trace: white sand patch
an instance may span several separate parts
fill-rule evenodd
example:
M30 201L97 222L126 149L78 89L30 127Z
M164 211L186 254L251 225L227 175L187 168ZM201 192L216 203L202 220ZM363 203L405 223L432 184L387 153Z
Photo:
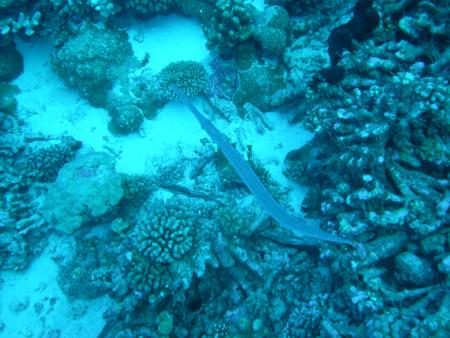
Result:
M105 110L92 107L86 100L80 98L79 94L67 87L61 79L52 71L50 63L51 44L43 40L37 39L30 42L17 41L18 48L24 56L24 73L13 82L20 87L21 93L17 96L20 116L26 120L25 130L30 133L39 133L52 136L71 135L97 151L101 151L105 142L104 137L108 135L107 125L109 118Z
M111 306L113 301L107 296L87 301L78 300L74 302L68 300L59 287L57 283L58 266L50 257L57 246L61 244L59 238L53 238L54 240L41 256L34 260L25 272L1 272L3 282L0 289L0 319L5 326L0 336L5 337L45 337L54 336L57 331L61 332L61 338L82 337L91 338L97 337L105 323L102 317L104 312Z
M119 172L132 173L141 173L154 174L156 169L165 163L169 164L175 162L180 156L187 157L194 157L194 149L200 145L200 139L205 136L195 118L187 108L180 103L173 102L168 104L160 110L157 116L154 120L148 120L144 122L140 135L134 134L119 139L121 149L121 153L116 167Z
M257 9L262 11L263 9L264 11L265 5L265 1L263 0L252 0L248 2L250 3Z
M161 161L173 162L179 155L181 151L187 156L193 148L199 144L199 139L206 135L198 136L201 130L194 117L186 107L178 103L170 103L160 110L157 117L153 120L146 120L141 127L141 132L123 136L113 135L108 128L110 118L105 110L92 107L86 100L79 98L78 94L66 87L62 80L53 73L48 62L49 53L45 55L43 51L48 49L44 48L39 52L35 52L36 48L34 43L19 43L19 48L25 57L26 71L14 82L23 90L18 97L20 114L26 120L25 131L32 134L40 133L53 136L70 135L83 142L83 148L112 153L117 159L117 170L124 173L135 174L152 173L156 166L161 165ZM35 44L47 45L43 40Z
M139 23L131 27L128 31L134 54L137 58L142 59L147 52L149 55L149 66L153 71L157 72L172 62L184 60L189 60L201 62L207 58L209 53L206 47L206 39L200 24L196 20L173 14L166 16L160 16L147 22Z

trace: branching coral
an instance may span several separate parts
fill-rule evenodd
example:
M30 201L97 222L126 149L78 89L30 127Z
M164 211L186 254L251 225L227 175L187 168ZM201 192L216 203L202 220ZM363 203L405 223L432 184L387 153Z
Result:
M20 0L16 1L4 0L0 2L0 36L4 36L23 32L26 36L30 36L34 34L35 28L39 25L42 16L41 12L36 10L30 6L27 1Z
M152 205L152 210L147 219L143 219L137 226L135 230L135 237L134 241L137 248L141 252L147 257L157 262L167 264L179 259L187 253L192 246L193 219L188 217L185 213L187 210L180 206L172 202L171 204L164 204L161 200Z
M192 98L206 92L208 85L208 76L205 69L201 63L193 61L177 61L179 62L174 62L162 69L158 75L162 95L164 95L167 100L173 100L177 99L176 94L171 90L170 86L173 84L177 86L188 98Z
M147 295L157 295L163 291L167 291L173 283L167 272L167 268L160 264L152 262L149 262L147 257L135 254L131 261L132 267L127 275L127 279L129 282L132 289L143 293Z
M173 198L164 202L160 200L153 202L145 208L140 215L137 225L133 233L133 241L136 248L144 255L154 261L165 264L172 263L181 259L186 255L193 245L196 229L199 225L199 217L201 217L201 209L197 210L200 214L191 208L191 204L182 199L177 198Z
M19 164L23 171L27 172L27 176L39 182L50 182L55 180L58 174L58 171L67 163L74 159L76 151L81 147L81 143L71 137L65 137L58 143L45 147L41 147L37 149L27 149L25 154L26 156Z
M449 102L441 95L448 90L448 86L438 78L420 79L411 73L405 78L405 73L399 73L383 88L376 86L365 92L358 91L358 112L355 107L342 108L334 112L324 107L317 107L308 118L308 123L317 124L314 130L319 131L312 144L328 144L325 148L308 146L287 156L288 163L296 163L296 169L292 168L289 172L291 176L320 183L323 201L320 206L322 213L336 218L344 231L365 232L370 224L385 228L389 225L401 228L407 225L417 234L431 233L443 225L443 220L436 220L432 211L442 200L446 185L445 176L443 171L448 155L444 152L446 140L444 128L447 124L444 117ZM365 110L365 105L377 105L370 112ZM308 163L298 161L309 157ZM431 148L430 144L436 144L435 148ZM424 81L430 85L423 86ZM353 231L349 225L353 223Z

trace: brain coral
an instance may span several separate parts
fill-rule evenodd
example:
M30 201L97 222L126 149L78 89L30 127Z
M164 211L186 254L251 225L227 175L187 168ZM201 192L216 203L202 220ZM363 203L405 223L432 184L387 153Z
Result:
M169 100L176 100L177 96L170 88L171 83L175 85L189 98L197 96L206 91L208 82L207 72L201 63L193 61L177 61L179 62L174 62L162 69L158 76L160 81L161 93Z
M104 106L108 91L109 91L121 68L120 67L132 54L131 46L128 41L126 33L122 32L118 32L108 29L102 29L89 25L84 28L74 37L68 40L61 46L56 47L52 55L52 65L55 72L64 79L67 84L75 88L95 106Z

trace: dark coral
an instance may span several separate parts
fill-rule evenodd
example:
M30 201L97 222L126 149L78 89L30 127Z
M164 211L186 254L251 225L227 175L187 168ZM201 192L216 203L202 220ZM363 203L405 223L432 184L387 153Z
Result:
M142 111L137 106L133 105L123 105L121 106L110 107L109 112L111 116L111 121L109 125L111 131L120 134L129 134L134 132L138 132L140 127L144 120L144 116Z
M378 25L380 18L378 12L372 8L373 0L359 0L354 6L352 19L348 22L332 30L328 38L328 50L331 66L323 71L323 79L329 83L336 84L343 78L342 68L335 68L341 59L344 51L353 51L353 39L361 42L369 38L371 33Z
M24 66L23 63L23 57L12 42L8 42L4 44L0 44L0 82L8 82L13 80L19 76L23 71Z

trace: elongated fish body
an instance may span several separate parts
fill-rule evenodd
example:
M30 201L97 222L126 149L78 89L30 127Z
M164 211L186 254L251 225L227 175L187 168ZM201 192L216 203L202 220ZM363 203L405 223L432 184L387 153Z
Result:
M189 108L199 122L202 127L214 141L242 180L254 197L265 211L282 226L296 233L307 237L325 241L350 245L357 248L357 243L352 241L308 225L303 221L288 213L272 196L252 169L236 149L229 143L227 139L208 119L204 117L192 103L176 86L172 85L171 88L177 95L182 102Z

